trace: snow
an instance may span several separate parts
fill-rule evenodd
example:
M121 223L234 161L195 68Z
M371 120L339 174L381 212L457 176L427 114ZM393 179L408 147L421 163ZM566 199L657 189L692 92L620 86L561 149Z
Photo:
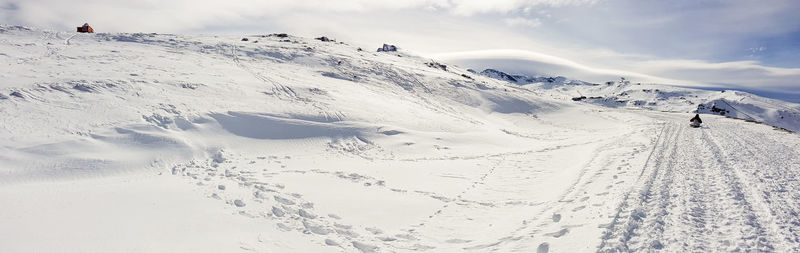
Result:
M3 204L3 210L0 214L2 243L0 249L4 252L175 252L217 252L250 249L262 251L272 248L279 248L291 251L324 251L324 246L308 244L302 235L291 235L278 231L274 222L249 218L239 214L232 208L221 208L218 204L207 199L195 189L186 186L180 178L149 175L131 176L61 182L46 182L0 187L0 200Z
M713 91L693 89L661 84L652 84L632 83L628 80L612 81L602 84L594 84L576 80L568 80L563 77L533 77L521 75L513 75L492 69L486 69L480 74L488 77L521 85L525 85L537 90L547 90L550 96L562 98L572 97L576 101L581 101L608 107L640 108L657 111L682 112L694 112L706 114L714 114L762 123L797 132L800 131L800 105L793 103L761 97L746 92L731 90Z
M687 126L697 104L723 101L761 122L789 115L798 107L737 92L700 92L658 87L660 93L643 92L628 99L662 99L657 106L610 106L602 99L574 102L572 93L620 98L654 86L604 86L557 78L551 83L511 84L400 51L389 54L364 51L343 43L287 36L229 36L146 34L75 34L0 25L0 121L0 252L227 252L244 251L267 252L477 252L692 251L799 251L797 184L799 135L766 125L715 115L703 115L703 127L697 129ZM705 96L691 108L679 104L676 97Z

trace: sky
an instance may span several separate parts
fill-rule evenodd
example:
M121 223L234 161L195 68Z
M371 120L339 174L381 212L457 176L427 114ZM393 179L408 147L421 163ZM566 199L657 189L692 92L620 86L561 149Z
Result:
M87 21L99 32L140 32L214 34L259 34L282 32L308 37L326 36L366 48L376 48L385 43L393 44L404 50L459 66L477 69L494 68L518 74L555 75L595 82L615 80L623 76L635 82L655 82L687 86L741 89L800 98L800 34L800 0L671 0L404 0L238 0L216 1L170 0L0 0L0 23L69 31Z

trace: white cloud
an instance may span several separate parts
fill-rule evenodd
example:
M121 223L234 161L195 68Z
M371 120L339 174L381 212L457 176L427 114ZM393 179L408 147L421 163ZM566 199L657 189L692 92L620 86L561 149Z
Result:
M458 15L467 16L478 14L519 12L539 6L575 6L593 4L598 0L496 0L492 1L474 0L342 0L335 1L325 0L240 0L218 1L173 0L165 1L143 0L112 1L100 0L0 0L0 6L10 6L0 10L0 23L21 23L43 27L64 28L70 27L79 20L86 20L101 24L109 31L129 31L142 28L161 31L176 32L191 30L203 27L235 22L245 22L249 19L256 19L265 17L278 18L292 12L311 14L322 14L336 12L354 12L358 13L412 10L442 12ZM534 24L532 19L528 24Z
M559 57L541 53L522 50L485 50L442 54L435 56L445 61L480 70L484 68L495 68L514 73L534 74L551 76L558 75L594 82L602 82L616 79L623 76L635 82L657 83L701 87L723 87L767 91L781 91L795 93L799 93L800 68L781 68L764 66L754 61L744 61L713 63L699 60L658 60L617 63L622 68L602 68L583 64Z
M532 19L528 19L520 17L515 17L517 18L513 18L505 19L504 21L507 25L512 26L521 26L531 28L536 28L542 25L542 22L537 18Z
M560 57L532 51L509 49L496 49L492 50L486 50L450 53L436 55L435 57L444 61L479 70L486 68L494 68L515 73L554 76L560 75L571 78L594 82L603 82L611 80L616 80L620 77L625 77L636 82L673 83L687 85L699 85L698 83L664 78L636 72L614 69L601 68L589 66Z
M491 1L481 0L452 0L452 12L459 15L470 15L488 13L508 13L516 11L530 11L534 7L553 7L576 6L583 6L596 4L600 0L495 0Z
M652 61L639 62L634 69L648 73L661 76L666 76L706 83L724 84L731 86L758 90L781 91L793 90L793 92L800 92L800 68L783 68L764 66L760 63L756 61L739 61L715 63L698 60L656 60Z
M690 0L658 1L618 0L405 0L240 0L218 1L172 0L167 1L147 0L0 0L0 23L38 26L44 28L72 31L75 26L88 22L100 32L225 33L248 33L285 32L303 36L330 36L359 46L376 47L382 43L390 43L428 55L457 52L448 56L465 62L502 65L522 71L534 71L601 82L623 76L644 81L669 82L683 84L722 84L730 86L800 90L800 75L795 68L765 67L763 63L777 65L763 57L778 55L797 55L796 41L769 43L768 38L799 32L800 20L796 18L797 0L775 0L767 4L751 0L703 1ZM797 58L781 56L783 66L798 66ZM523 32L521 28L536 28L535 32ZM788 46L795 54L782 53Z

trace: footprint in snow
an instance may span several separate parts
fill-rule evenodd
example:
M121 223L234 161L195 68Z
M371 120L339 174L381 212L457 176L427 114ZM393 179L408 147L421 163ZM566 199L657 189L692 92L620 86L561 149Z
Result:
M340 245L336 242L330 239L326 239L325 242L326 245L331 246L338 246Z
M541 243L537 248L537 253L548 253L549 251L549 244L545 242L546 243Z
M295 202L286 198L281 197L276 195L277 196L274 196L275 201L276 201L285 205L294 205L295 203Z
M383 231L377 228L368 228L370 227L364 229L376 235L384 233L383 232Z
M354 247L364 253L373 253L378 251L376 250L380 249L376 246L359 242L353 241L352 243L353 247Z
M336 228L335 231L338 234L343 236L347 238L355 238L359 237L359 234L347 229Z
M341 224L337 223L334 223L334 226L341 229L350 229L353 227L350 225Z
M331 231L332 230L328 229L321 225L315 224L309 221L303 219L302 223L306 230L312 233L322 235L326 235L330 233Z
M279 230L287 232L292 230L291 228L286 225L282 223L278 223L276 224L279 229Z
M553 237L558 238L568 233L569 231L569 230L565 228L560 230L559 231L550 233L544 234L545 236L549 236Z
M277 217L283 217L285 214L285 212L281 209L274 206L273 205L271 212L272 210L273 215L275 215Z
M397 239L393 237L377 237L378 240L379 238L379 240L387 242L396 241Z
M317 215L314 214L309 212L304 209L300 209L299 208L298 213L301 217L309 219L313 219L317 218Z

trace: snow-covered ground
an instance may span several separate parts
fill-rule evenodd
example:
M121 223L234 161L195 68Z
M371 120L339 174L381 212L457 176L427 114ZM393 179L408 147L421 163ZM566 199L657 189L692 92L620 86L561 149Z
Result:
M529 89L545 92L549 96L617 108L635 108L666 112L680 112L722 115L754 122L766 124L796 132L800 132L800 105L793 103L757 96L743 91L727 90L711 91L660 84L634 83L624 79L597 84L576 80L570 80L564 77L533 77L522 75L515 75L492 69L487 69L477 73L488 77L530 87Z
M800 251L799 135L765 125L714 115L703 115L703 128L688 128L690 114L578 103L551 89L519 86L405 53L356 48L343 43L284 36L220 36L141 34L72 34L0 25L0 207L0 252L451 252L474 251L478 252L693 251Z

